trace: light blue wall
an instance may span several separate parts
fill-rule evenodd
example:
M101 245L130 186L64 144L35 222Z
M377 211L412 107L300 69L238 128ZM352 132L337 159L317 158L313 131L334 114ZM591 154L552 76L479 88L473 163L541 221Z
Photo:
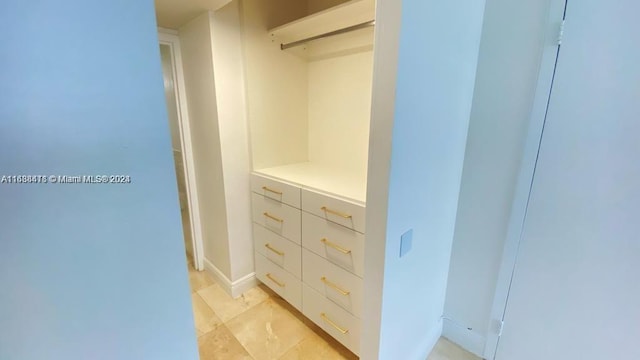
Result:
M640 143L637 138L640 131L640 47L640 24L637 19L640 5L636 0L610 1L585 0L567 2L564 33L559 52L547 114L544 118L544 127L537 154L527 151L527 156L537 160L526 215L518 245L517 257L504 318L504 329L499 342L496 360L574 359L587 360L614 359L639 359L640 319L640 288L637 283L640 272L640 186ZM523 174L531 171L523 166Z
M132 176L132 184L0 184L0 359L119 359L196 359L197 355L170 139L164 98L153 1L11 1L3 1L0 11L0 125L0 175L42 175L123 174Z
M417 0L403 0L402 5L402 18L389 187L380 351L379 359L425 359L440 334L450 256L470 111L472 102L484 6L484 0L429 1ZM399 259L400 235L413 228L413 250Z
M550 28L557 31L557 24L549 24L549 0L487 0L469 130L449 276L445 314L454 321L445 323L445 335L478 354L482 354L487 333L499 269L508 226L515 188L538 77L545 36Z

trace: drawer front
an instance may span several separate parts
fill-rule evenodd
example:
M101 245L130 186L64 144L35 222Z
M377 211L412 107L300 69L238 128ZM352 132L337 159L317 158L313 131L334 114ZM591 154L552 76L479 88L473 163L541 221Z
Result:
M302 246L333 263L361 277L364 275L364 245L365 235L314 215L302 212Z
M289 272L301 280L301 246L290 241L259 225L254 223L253 226L253 233L255 250L260 254Z
M316 255L303 248L303 283L308 285L331 301L358 318L362 317L362 279L330 263L322 257Z
M302 311L302 302L301 281L285 270L274 264L266 258L258 253L255 253L256 277L267 286L300 311Z
M301 242L301 212L300 210L272 199L258 194L252 193L252 212L253 221L278 234L298 244Z
M251 179L251 191L300 209L301 201L301 192L300 188L295 186L276 181L256 174L252 174Z
M365 207L325 195L306 189L302 189L302 210L316 215L320 217L344 226L362 233L365 231Z
M354 317L330 301L325 298L306 284L302 284L303 292L303 314L306 316L355 354L359 356L360 344L360 320Z

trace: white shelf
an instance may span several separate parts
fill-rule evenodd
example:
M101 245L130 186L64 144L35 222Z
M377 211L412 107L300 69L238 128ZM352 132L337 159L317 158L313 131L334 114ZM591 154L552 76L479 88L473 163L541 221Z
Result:
M343 170L331 168L308 162L255 170L255 173L268 176L278 180L290 183L295 184L301 187L326 193L364 206L366 202L366 174L362 174L350 173Z
M283 43L296 41L323 34L370 21L375 19L375 0L353 0L319 12L269 30L270 34Z

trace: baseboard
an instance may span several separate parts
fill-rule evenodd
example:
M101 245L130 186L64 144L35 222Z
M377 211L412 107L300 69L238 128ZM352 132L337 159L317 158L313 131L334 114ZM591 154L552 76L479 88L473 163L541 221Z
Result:
M482 358L486 341L485 337L472 330L470 330L450 319L444 319L443 330L442 335L446 338L468 351Z
M204 265L205 269L209 274L213 276L216 283L220 285L228 294L232 295L232 283L229 278L210 261L206 258L204 258Z
M251 288L256 287L259 283L258 279L256 278L256 274L257 273L253 272L233 282L231 288L231 295L234 299L238 297Z
M415 359L427 359L430 354L438 341L442 335L443 325L442 320L439 320L437 324L431 328L425 336L423 341L417 349L415 354L410 358Z
M255 275L255 271L233 282L220 270L205 257L204 262L205 271L214 277L215 280L222 288L226 292L234 299L239 297L246 291L258 285L258 281Z

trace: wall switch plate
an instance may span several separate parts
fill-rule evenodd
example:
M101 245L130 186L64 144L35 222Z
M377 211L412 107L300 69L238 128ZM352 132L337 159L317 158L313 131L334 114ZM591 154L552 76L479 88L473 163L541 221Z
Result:
M400 250L400 257L402 257L408 253L411 250L412 246L413 229L410 229L403 234L401 235Z

